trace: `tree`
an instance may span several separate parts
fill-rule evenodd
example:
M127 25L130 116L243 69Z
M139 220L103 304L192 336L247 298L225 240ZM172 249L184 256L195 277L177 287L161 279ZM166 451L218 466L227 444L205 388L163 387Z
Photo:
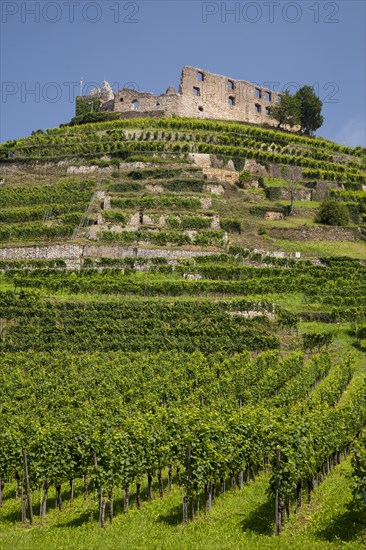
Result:
M305 85L297 91L297 92L293 97L297 100L300 107L300 115L299 120L301 127L301 131L310 136L317 129L322 126L324 119L321 113L323 103L316 95L312 86Z
M279 129L283 125L295 126L300 123L300 104L299 99L295 96L290 95L289 91L286 91L281 97L280 103L271 109L271 116L277 120Z
M290 203L288 210L288 214L289 216L293 215L294 211L294 202L296 199L297 193L301 186L299 182L290 178L289 168L285 166L281 168L281 175L282 179L286 182L286 188L288 192Z
M348 224L349 220L349 213L348 209L346 205L333 200L326 200L321 203L315 219L316 222L328 225L337 226L344 226Z

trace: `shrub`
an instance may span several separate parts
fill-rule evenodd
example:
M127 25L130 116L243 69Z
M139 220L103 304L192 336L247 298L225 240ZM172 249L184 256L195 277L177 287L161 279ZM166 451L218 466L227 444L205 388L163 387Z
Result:
M349 220L349 212L346 205L332 200L327 200L322 202L320 206L317 214L315 218L316 222L328 225L337 226L344 226L348 224Z
M105 210L102 215L106 222L115 223L120 223L124 225L128 222L128 217L123 213L117 211L111 210Z
M243 187L245 183L249 183L252 181L253 177L252 173L251 172L247 170L244 170L240 173L239 178L239 186L242 187Z
M265 192L266 198L268 198L270 200L277 200L281 199L281 188L279 187L267 187L265 188Z
M70 126L86 124L96 122L102 122L116 120L120 118L120 113L102 111L104 112L91 112L80 116L76 116L71 120L69 124Z
M241 224L239 220L235 219L222 219L220 222L220 226L221 228L229 233L241 233Z

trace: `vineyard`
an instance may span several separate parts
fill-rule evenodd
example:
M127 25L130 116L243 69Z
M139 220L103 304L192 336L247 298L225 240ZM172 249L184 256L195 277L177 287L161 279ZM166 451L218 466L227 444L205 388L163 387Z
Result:
M0 548L24 549L175 548L359 549L366 545L366 439L366 274L364 233L366 152L322 140L249 125L175 118L125 120L63 127L0 145ZM315 223L314 213L324 197L348 206L351 222L345 227L328 228ZM288 216L288 177L297 182L294 215ZM289 231L288 241L276 237L276 231Z

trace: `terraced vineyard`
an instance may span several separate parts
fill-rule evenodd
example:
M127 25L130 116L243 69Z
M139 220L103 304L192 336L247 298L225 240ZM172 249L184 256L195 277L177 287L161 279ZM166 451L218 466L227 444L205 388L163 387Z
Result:
M330 142L247 125L174 118L120 121L59 128L0 146L2 181L0 188L0 408L0 548L288 548L362 548L366 543L364 493L366 401L365 360L366 341L364 209L365 150L344 147ZM347 205L352 219L346 228L317 225L313 216L323 198L333 198ZM288 216L289 182L296 182L295 214Z

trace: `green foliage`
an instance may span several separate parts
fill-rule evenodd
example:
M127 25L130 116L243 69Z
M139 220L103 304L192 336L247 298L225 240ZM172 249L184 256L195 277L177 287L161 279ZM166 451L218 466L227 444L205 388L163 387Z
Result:
M112 208L167 208L186 209L190 210L199 209L201 205L199 199L188 197L183 197L164 195L155 196L145 195L145 196L126 198L112 198L111 202Z
M114 112L103 111L101 112L88 112L84 115L76 116L72 118L69 124L71 126L87 124L91 123L100 122L111 121L120 119L120 113Z
M310 350L311 353L315 347L319 352L321 348L325 346L327 348L331 343L334 339L335 336L333 332L326 332L322 333L307 333L303 335L303 344L304 350Z
M324 119L321 113L323 104L319 97L315 93L313 87L306 85L297 91L294 97L298 100L300 107L300 121L301 129L305 134L310 135L323 125Z
M53 185L15 186L10 187L5 186L0 188L0 208L8 207L11 208L27 206L42 205L49 205L51 209L54 203L56 208L60 205L76 203L79 204L83 202L86 203L90 201L95 182L90 180L74 181L70 180L66 180Z
M106 222L112 223L116 223L124 225L126 225L126 224L128 220L128 216L125 214L121 212L113 210L104 210L102 214L103 217Z
M201 246L210 245L223 246L223 232L219 230L210 230L199 232L192 237L188 234L181 231L167 230L161 230L156 232L144 230L140 231L126 231L122 232L102 231L98 233L99 240L106 242L116 242L130 244L140 242L145 242L165 246L169 244L180 246L186 244L193 244ZM186 219L182 218L182 225L179 227L193 225L197 227L198 222L193 216Z
M266 197L270 200L279 200L282 196L281 188L276 186L274 187L272 187L268 185L266 185L265 189L265 193Z
M164 179L177 177L181 174L183 170L179 168L175 169L167 168L155 168L157 169L145 170L136 170L129 172L128 177L135 180L146 179Z
M189 216L177 217L171 216L166 219L167 225L172 228L177 229L187 230L192 229L194 230L207 229L211 226L212 222L212 218L208 217L198 216Z
M240 172L239 179L239 183L242 188L245 183L249 183L251 182L253 178L253 174L248 170L242 170L244 171Z
M196 179L188 180L181 179L183 180L176 180L164 182L163 185L164 189L170 192L185 192L202 193L204 190L204 184L202 180L194 180Z
M76 99L76 107L75 118L83 117L88 114L92 112L97 113L99 109L101 102L98 98L91 100L90 98L78 96ZM92 122L94 121L89 121Z
M301 104L298 96L291 96L287 90L281 97L280 103L276 105L271 108L271 116L278 121L278 127L285 126L296 126L300 123L301 109Z
M2 293L2 318L12 320L3 331L0 352L26 351L35 348L40 351L68 350L77 353L83 351L134 351L177 350L191 352L198 350L209 353L224 351L235 353L246 349L263 350L277 348L279 343L270 326L261 319L248 319L231 315L232 306L230 302L212 303L184 301L148 300L113 302L96 301L89 303L63 303L39 302L38 295ZM99 282L92 276L94 289L99 291L102 285L106 292L128 294L137 286L133 278L117 277L113 287L101 273ZM66 288L76 293L83 288L83 279L88 277L90 270L84 270L80 275L61 273L56 288ZM147 285L141 288L141 296L169 292L173 297L174 291L163 281L156 280L150 291ZM265 306L244 300L234 305L235 309L245 311L249 308L264 310ZM180 281L181 287L189 287L190 281ZM45 277L43 283L48 284Z
M280 326L286 329L291 330L297 328L299 320L299 316L298 315L286 310L280 310L278 313L278 322Z
M126 182L128 183L122 182L124 183L114 183L109 185L109 192L118 193L123 193L138 192L143 190L142 186L138 183Z
M315 219L318 223L322 223L327 225L338 226L346 226L349 222L349 212L345 204L332 200L326 200L321 203Z
M223 230L228 232L229 233L241 233L241 224L240 220L234 219L221 219L220 222L220 226Z
M352 460L353 472L352 470L354 494L357 500L365 505L366 491L366 437L364 434L354 446Z

